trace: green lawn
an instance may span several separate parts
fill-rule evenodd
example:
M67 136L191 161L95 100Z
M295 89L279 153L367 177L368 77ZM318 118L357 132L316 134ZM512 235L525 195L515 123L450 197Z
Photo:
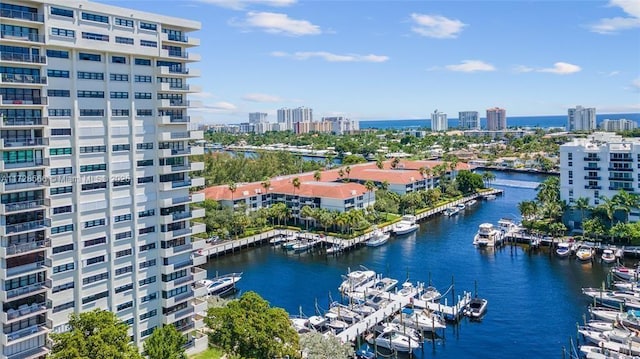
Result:
M220 349L214 348L210 348L205 351L195 355L189 357L189 359L218 359L222 357L223 353Z

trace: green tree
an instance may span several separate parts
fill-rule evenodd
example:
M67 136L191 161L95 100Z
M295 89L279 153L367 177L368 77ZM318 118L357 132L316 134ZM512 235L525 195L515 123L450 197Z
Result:
M479 188L483 188L484 186L481 175L473 173L467 170L460 170L456 177L456 181L459 189L463 194L468 194L473 193Z
M231 199L233 211L234 209L235 211L234 195L237 189L237 184L234 182L233 182L228 185L228 188L231 193Z
M96 309L96 310L76 314L72 313L69 318L69 331L62 333L52 333L53 347L49 358L53 359L142 359L136 347L129 344L128 328L126 324L118 320L115 314L105 310Z
M297 200L298 202L296 202L299 208L299 198L296 198L296 190L299 190L301 185L301 182L299 178L298 177L294 177L292 181L293 189L293 194L294 200ZM297 225L297 218L300 216L296 216L295 215L294 220L295 225Z
M148 359L186 359L187 357L185 353L184 346L188 340L180 333L176 329L174 325L165 325L155 329L149 338L146 339L143 346L144 352L148 357Z
M300 217L304 219L305 221L307 230L308 230L309 224L310 219L312 219L314 212L312 208L310 206L306 205L302 207L300 213Z
M315 181L320 181L322 176L322 175L321 171L317 170L319 171L315 171L313 177Z
M589 202L589 198L583 197L579 197L575 202L575 208L579 210L581 214L581 224L582 222L583 224L584 220L585 211L589 209L590 207Z
M615 194L612 198L616 205L616 209L621 210L625 213L625 223L628 223L629 215L632 208L638 207L638 196L621 189Z
M350 178L351 168L350 166L346 166L345 168L345 172L347 176L347 180L348 179Z
M354 351L351 345L347 343L342 343L335 335L325 336L317 332L311 332L300 335L300 342L301 350L307 355L306 358L311 359L325 359L329 358L334 359L348 359L354 357Z
M368 192L369 193L368 197L368 202L370 205L371 201L371 194L376 187L374 182L370 180L367 180L364 184L364 185Z
M492 182L496 178L495 174L489 171L486 171L482 173L482 179L485 184L486 187L490 186Z
M210 308L205 321L207 325L211 330L209 337L210 343L220 347L227 353L240 358L265 358L284 357L299 358L299 338L297 333L290 324L288 312L280 308L271 307L269 303L256 293L251 291L245 293L237 300L230 301L226 306L217 308Z
M535 201L523 201L518 204L518 208L524 220L530 220L534 219L537 212L537 205Z

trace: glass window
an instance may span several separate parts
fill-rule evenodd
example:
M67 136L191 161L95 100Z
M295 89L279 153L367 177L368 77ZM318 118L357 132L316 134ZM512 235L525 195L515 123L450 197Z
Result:
M105 23L109 23L109 18L110 17L91 13L83 12L82 13L82 19L85 20L99 22Z

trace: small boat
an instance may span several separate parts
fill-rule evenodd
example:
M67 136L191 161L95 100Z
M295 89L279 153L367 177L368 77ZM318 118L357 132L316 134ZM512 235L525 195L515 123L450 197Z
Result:
M616 262L617 259L612 249L605 249L602 254L601 257L602 261L605 263L612 263Z
M441 294L436 288L432 286L428 286L421 295L420 299L427 302L436 302L440 300L441 298Z
M473 244L479 247L492 247L501 242L503 233L499 230L495 228L493 224L489 223L481 223L478 230L474 237Z
M464 205L466 204L460 203L456 205L455 204L455 208L459 211L465 210L466 206Z
M557 256L561 258L566 258L570 256L571 252L571 243L562 242L558 244L556 251L555 251Z
M308 240L303 240L299 241L292 246L291 249L296 252L302 252L307 250L313 247L316 243L315 241L306 239Z
M326 253L329 254L335 254L343 250L343 249L342 245L337 244L333 244L333 245L327 248L326 249Z
M623 266L616 266L611 269L611 273L617 278L628 281L638 281L640 277L640 267L635 268L637 269L630 268ZM606 263L611 263L610 261ZM603 260L604 262L604 257Z
M415 329L420 331L433 332L437 330L446 328L446 323L443 318L432 312L426 310L420 311L416 311L406 308L401 311L399 315L395 316L392 322L401 325L405 325L410 328Z
M470 317L477 319L482 317L486 313L487 309L488 301L485 299L475 297L470 301L465 310L465 314Z
M459 210L453 207L449 207L451 208L446 208L443 213L445 216L449 216L449 217L454 215L458 213L459 211Z
M412 215L406 215L402 217L401 221L396 224L392 231L396 235L402 235L411 233L417 230L419 226L416 222L416 217Z
M415 287L411 282L404 282L401 289L399 290L397 294L406 297L415 297L419 292L419 288Z
M206 279L199 281L200 284L205 286L209 295L216 295L221 296L233 291L237 282L242 278L242 273L232 273L224 275L211 279Z
M284 240L285 241L280 242L282 243L282 247L286 250L290 250L294 248L292 247L299 242L297 235L291 234L287 236L286 236Z
M370 247L375 247L380 246L384 244L389 240L390 234L383 231L379 229L374 229L373 233L371 238L365 242L366 245Z
M478 202L474 199L471 200L467 202L466 201L466 206L469 207L474 205Z
M388 278L378 278L375 283L374 282L373 288L382 292L388 292L392 290L396 287L398 283L398 279Z
M496 199L496 195L491 194L489 195L484 196L485 199L488 200L494 200Z
M376 354L367 347L368 348L362 348L355 352L356 359L376 359Z
M640 294L635 292L623 291L616 291L604 290L600 288L583 288L582 290L583 294L589 296L593 302L605 307L616 309L640 309Z
M589 359L633 359L638 357L632 356L624 354L617 352L613 352L605 348L601 348L597 346L589 345L580 345L580 352L584 354L584 358Z
M400 352L410 352L420 347L420 341L412 340L410 336L403 334L402 331L397 330L391 327L387 327L384 331L375 338L375 343L378 347L382 347L390 350L394 350Z
M352 291L360 287L369 286L373 285L376 277L376 272L369 270L357 270L349 272L346 276L343 276L343 281L338 288L340 292Z
M325 318L327 319L326 326L331 329L337 333L338 333L349 327L348 323L344 321L339 319L338 315L332 312L329 312L325 314Z
M275 237L270 240L270 244L275 246L286 242L287 240L287 236L280 235Z
M607 321L612 322L617 320L618 316L625 313L618 309L614 309L599 307L589 307L589 311L591 315L591 317L597 320Z
M589 261L592 259L593 255L593 249L590 247L582 246L577 250L576 255L577 259L581 260L582 261Z
M316 315L308 318L308 322L311 327L316 330L320 330L324 328L327 322L327 318L320 316Z
M336 314L338 318L346 322L351 323L356 322L361 319L361 315L352 310L347 306L337 302L333 302L330 306L329 312Z
M306 333L310 332L309 318L295 317L291 317L290 321L295 330L300 334Z
M356 313L364 317L368 316L374 313L376 310L374 307L370 306L365 303L361 304L357 304L350 307L351 310Z

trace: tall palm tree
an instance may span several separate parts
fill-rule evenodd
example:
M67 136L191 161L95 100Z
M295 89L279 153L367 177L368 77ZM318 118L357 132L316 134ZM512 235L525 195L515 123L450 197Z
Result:
M399 163L400 163L400 159L397 157L396 157L392 160L391 165L392 169L396 169Z
M379 188L384 191L388 190L388 189L390 185L388 181L386 180L385 180L379 184Z
M321 175L322 177L321 171L317 170L316 172L315 170L313 177L315 181L320 181L321 179Z
M625 223L628 223L629 218L629 214L632 208L638 208L638 196L634 194L625 191L621 189L621 190L612 197L612 200L617 204L617 209L621 210L625 212Z
M492 181L495 180L496 176L492 172L488 171L484 171L482 175L482 179L486 184L486 186L490 186Z
M305 219L306 226L307 230L308 230L310 218L313 216L313 210L310 206L306 205L301 209L300 213L300 217Z
M265 192L265 198L267 198L268 193L268 189L269 189L271 184L269 178L265 176L263 179L262 183L261 181L261 186L264 188Z
M349 179L351 170L351 167L350 166L346 166L345 170L346 176L347 174L347 179Z
M373 181L369 180L367 180L364 184L364 185L368 192L368 204L371 205L371 194L376 187Z
M231 193L231 196L232 208L235 212L234 194L235 193L237 189L237 185L235 182L231 182L228 186L228 188Z
M537 205L535 201L523 201L518 204L518 208L521 214L524 219L532 219L535 215L537 211Z
M603 202L598 206L603 212L606 216L609 221L610 228L612 228L616 209L616 203L611 199L604 196L599 197Z
M341 178L339 179L343 179L344 175L344 173L343 169L339 169L338 172L338 176Z
M384 164L382 159L378 158L376 160L376 166L378 169L382 169L384 168Z
M590 208L589 202L589 198L585 197L581 197L576 200L575 204L575 208L581 211L581 227L583 227L583 229L583 233L584 231L583 223L584 223L584 212Z
M292 181L293 189L293 194L294 200L298 200L296 197L296 190L300 189L301 183L299 178L298 177L294 177ZM294 222L296 226L297 224L297 217L299 217L300 216L296 216L295 218L294 216ZM298 203L299 205L299 200Z

